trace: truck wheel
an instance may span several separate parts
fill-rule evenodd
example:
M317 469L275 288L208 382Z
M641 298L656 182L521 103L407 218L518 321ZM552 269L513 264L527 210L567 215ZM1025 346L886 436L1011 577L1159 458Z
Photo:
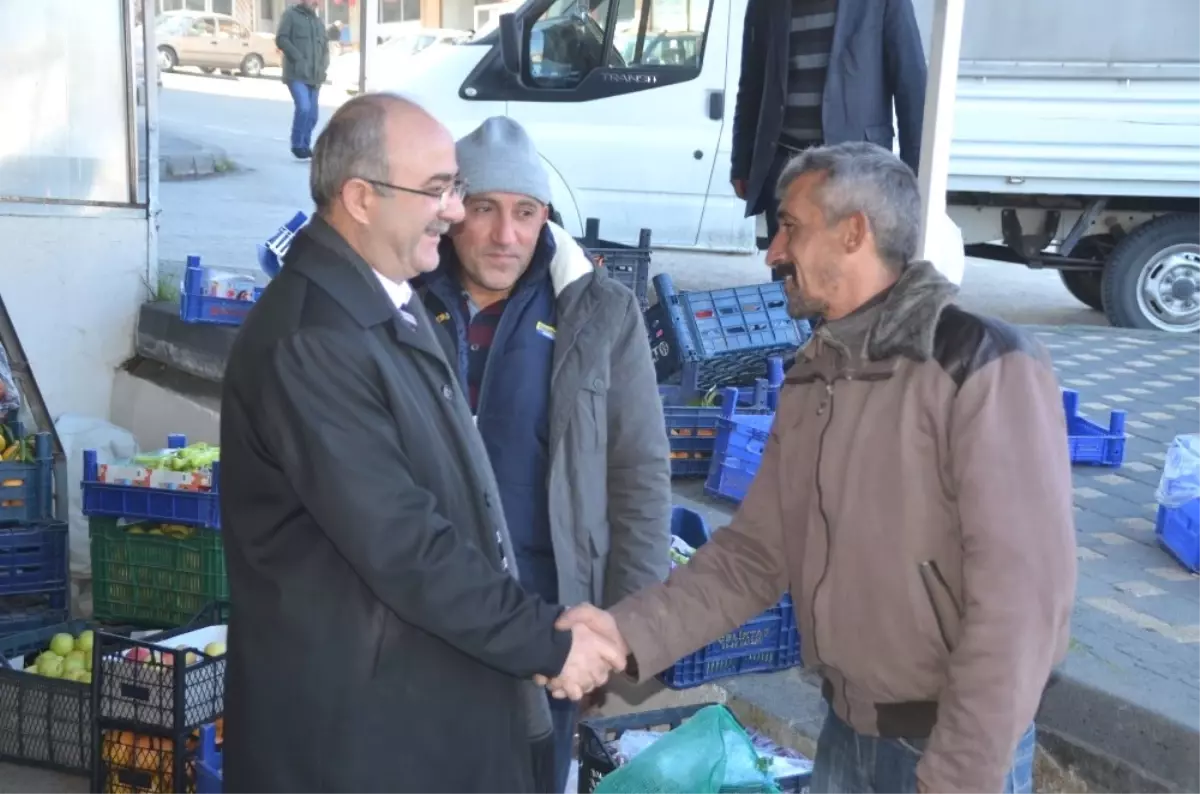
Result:
M259 56L255 54L249 54L243 60L240 69L242 75L248 77L257 77L261 75L264 64L263 59Z
M1110 322L1117 327L1158 330L1182 333L1200 330L1200 229L1197 216L1189 214L1172 214L1158 217L1137 227L1119 242L1108 259L1103 272L1102 287L1104 310Z
M1097 262L1097 268L1093 270L1060 270L1059 275L1064 285L1071 295L1090 308L1099 311L1103 311L1102 290L1102 266L1115 244L1115 240L1110 234L1088 236L1080 240L1070 254L1073 258L1091 259Z

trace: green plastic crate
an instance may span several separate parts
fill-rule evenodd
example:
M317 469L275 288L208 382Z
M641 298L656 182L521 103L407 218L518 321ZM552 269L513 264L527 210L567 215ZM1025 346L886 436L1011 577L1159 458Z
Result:
M89 519L93 580L94 618L99 621L157 628L172 628L186 623L212 601L228 601L229 593L221 531L204 527L190 527L193 534L186 538L146 534L149 530L162 525L158 522L143 522L121 526L116 518L97 516Z

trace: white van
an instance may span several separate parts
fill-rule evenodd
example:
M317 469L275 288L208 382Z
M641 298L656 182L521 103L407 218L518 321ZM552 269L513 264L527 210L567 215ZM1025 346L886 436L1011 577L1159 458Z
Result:
M949 215L962 230L968 253L1059 270L1067 287L1084 303L1104 310L1115 325L1183 331L1200 329L1200 6L1193 0L1141 0L1136 14L1121 0L970 0L965 18L948 197ZM459 45L431 47L410 60L403 75L379 75L370 85L411 95L461 136L491 115L507 115L522 123L536 142L552 176L555 206L569 232L581 236L584 218L600 218L607 239L634 242L641 228L651 228L655 246L746 253L756 248L756 227L729 184L732 119L739 80L744 0L530 0ZM913 0L927 51L933 0Z

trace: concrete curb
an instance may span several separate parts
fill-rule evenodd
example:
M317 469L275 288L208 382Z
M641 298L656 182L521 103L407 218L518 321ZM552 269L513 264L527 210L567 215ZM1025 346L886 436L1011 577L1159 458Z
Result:
M237 166L223 150L213 147L206 147L195 152L168 154L161 155L159 159L159 181L178 181L218 175L227 173L237 170Z

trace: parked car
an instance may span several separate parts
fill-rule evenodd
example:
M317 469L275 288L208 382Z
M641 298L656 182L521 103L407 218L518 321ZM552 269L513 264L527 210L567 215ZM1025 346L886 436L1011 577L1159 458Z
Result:
M180 11L166 13L160 16L156 28L159 67L161 71L172 71L179 67L197 67L206 74L218 70L230 74L236 70L248 77L259 76L265 67L281 67L282 54L275 45L273 34L253 32L230 16L225 14Z
M407 30L392 34L378 45L373 55L372 66L374 74L382 76L386 79L402 70L406 61L414 55L438 43L453 43L467 39L470 34L464 30L423 28L409 26ZM352 95L358 92L360 69L360 52L349 52L332 58L327 74L327 83Z

